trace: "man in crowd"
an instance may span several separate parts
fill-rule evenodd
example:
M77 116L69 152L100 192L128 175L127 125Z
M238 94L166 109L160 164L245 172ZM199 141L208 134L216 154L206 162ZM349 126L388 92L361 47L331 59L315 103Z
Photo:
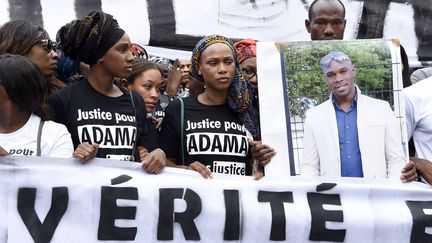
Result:
M432 163L429 161L432 160L432 81L432 76L404 89L405 99L406 120L408 139L413 138L415 146L417 158L410 158L415 164L420 175L430 184L432 183Z
M322 40L343 39L346 24L345 13L345 7L340 0L315 0L310 6L308 14L308 19L305 20L305 26L311 37L311 40Z
M397 125L397 121L388 103L384 101L372 98L361 94L360 90L355 84L355 69L349 57L342 52L332 51L319 61L331 92L329 100L307 111L304 129L304 143L303 157L300 174L308 176L347 177L363 177L368 179L381 178L399 178L403 181L411 181L416 179L415 167L413 166L403 168L406 162L401 140L400 130Z

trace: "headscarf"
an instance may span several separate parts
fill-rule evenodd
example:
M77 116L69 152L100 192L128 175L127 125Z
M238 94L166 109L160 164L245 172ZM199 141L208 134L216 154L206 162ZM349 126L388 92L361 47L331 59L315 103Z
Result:
M243 123L248 131L256 138L259 138L260 134L258 114L252 103L253 103L253 91L250 85L241 74L240 67L237 57L236 51L231 40L221 35L213 35L209 36L206 36L197 43L192 53L191 64L192 62L190 75L200 81L205 82L202 76L198 74L198 69L200 65L200 60L202 52L209 46L216 43L223 43L230 47L233 53L235 64L235 68L234 75L227 98L228 105L231 109L239 114L240 119Z
M234 43L234 47L236 48L238 57L239 63L241 63L246 59L253 57L256 57L256 41L252 39L248 38Z
M166 66L168 70L171 70L172 69L172 65L169 59L162 57L154 56L150 55L148 58L148 60L152 62L157 64L161 64Z
M112 15L101 12L93 11L81 20L74 20L60 28L56 37L58 44L58 48L62 50L66 56L78 61L83 62L91 66L97 63L98 60L116 43L121 39L125 32L119 27L117 22Z
M130 49L134 57L137 58L148 59L148 55L146 50L145 49L145 48L138 44L134 43L132 43Z

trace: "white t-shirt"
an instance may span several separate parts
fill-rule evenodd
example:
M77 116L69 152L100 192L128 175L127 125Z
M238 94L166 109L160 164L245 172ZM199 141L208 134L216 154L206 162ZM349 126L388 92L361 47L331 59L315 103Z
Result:
M419 81L419 82L404 89L405 97L406 120L408 137L409 138L413 137L417 155L419 158L423 158L428 160L432 160L432 77Z
M37 154L37 138L39 126L41 119L36 114L32 114L26 124L15 132L4 134L0 132L0 146L4 148L9 153L13 155L36 156ZM70 134L64 125L51 121L45 121L42 129L41 140L41 156L56 157L72 157L73 149L72 139Z

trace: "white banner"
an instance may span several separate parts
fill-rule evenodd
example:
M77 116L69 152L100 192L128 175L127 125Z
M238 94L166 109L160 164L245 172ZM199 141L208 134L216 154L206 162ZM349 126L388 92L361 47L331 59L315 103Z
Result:
M102 241L127 242L269 242L276 241L299 242L327 241L334 242L423 242L432 241L432 191L429 186L417 183L404 184L386 181L365 181L359 178L334 181L308 181L298 177L289 177L284 180L267 178L257 182L248 177L215 175L214 179L208 181L192 171L167 168L159 175L149 175L143 171L138 163L126 163L97 159L84 165L72 159L8 156L0 158L0 179L2 186L0 190L0 242L97 242Z

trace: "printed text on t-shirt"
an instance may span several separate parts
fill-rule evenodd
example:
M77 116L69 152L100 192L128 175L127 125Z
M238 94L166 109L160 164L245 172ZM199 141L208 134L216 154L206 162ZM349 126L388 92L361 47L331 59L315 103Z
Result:
M113 118L114 117L117 124L121 122L135 122L135 116L133 115L120 114L116 112L115 111L114 116L113 116L111 112L107 111L101 111L100 108L99 108L91 110L87 111L86 111L79 109L78 110L78 114L77 121L86 120L112 120Z

